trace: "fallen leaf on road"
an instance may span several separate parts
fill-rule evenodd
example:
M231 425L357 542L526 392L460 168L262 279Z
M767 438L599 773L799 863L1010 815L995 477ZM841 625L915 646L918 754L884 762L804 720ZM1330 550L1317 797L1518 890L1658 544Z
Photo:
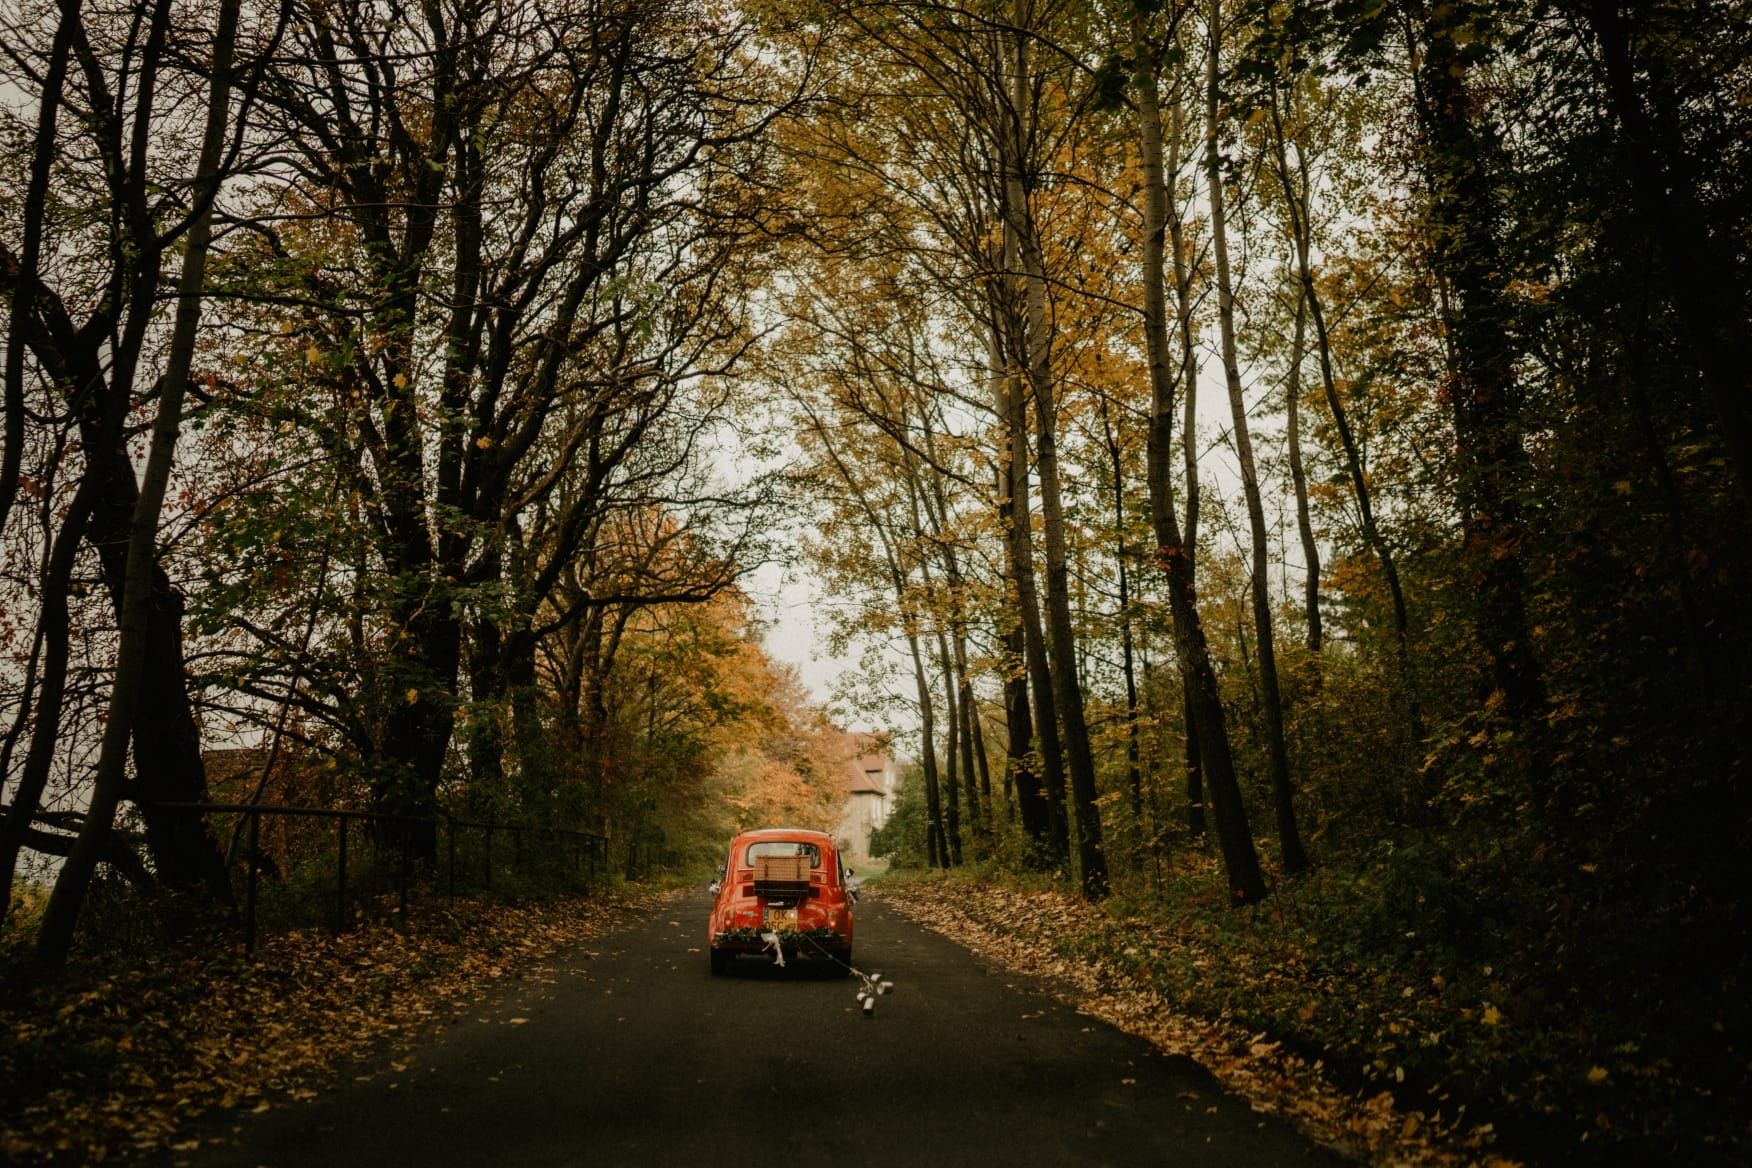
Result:
M365 921L338 938L319 928L264 935L253 959L204 937L184 948L145 948L72 967L62 982L0 1001L0 1163L96 1164L164 1154L186 1139L190 1121L211 1109L241 1107L264 1114L279 1100L308 1100L344 1066L366 1057L378 1068L442 1017L479 1001L491 980L507 972L551 972L538 963L601 933L633 909L656 908L672 893L609 894L526 906L464 900L420 909L406 929Z

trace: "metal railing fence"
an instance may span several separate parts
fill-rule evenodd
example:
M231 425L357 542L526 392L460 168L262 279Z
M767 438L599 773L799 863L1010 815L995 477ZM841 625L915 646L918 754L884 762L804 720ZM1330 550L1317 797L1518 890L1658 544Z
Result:
M221 841L240 835L231 867L243 866L239 904L246 951L254 953L264 906L264 873L273 881L276 915L285 923L308 922L315 902L328 903L321 913L335 934L343 933L367 906L393 894L397 919L405 924L413 891L441 882L447 899L464 889L492 889L497 878L583 886L610 872L607 838L598 833L569 828L443 816L419 817L350 809L214 802L169 802L158 805L208 814ZM430 830L432 854L419 859L405 837ZM650 874L635 845L629 845L627 874ZM395 831L404 834L399 846L389 841ZM319 894L308 885L328 885Z

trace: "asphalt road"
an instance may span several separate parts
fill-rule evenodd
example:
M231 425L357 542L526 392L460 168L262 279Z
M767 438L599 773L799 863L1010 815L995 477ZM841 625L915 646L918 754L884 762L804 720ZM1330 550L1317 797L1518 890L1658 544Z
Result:
M1175 1168L1332 1165L1340 1162L1225 1094L1201 1068L1055 1003L1039 984L998 969L866 897L857 909L857 964L895 983L870 1018L858 1009L857 982L757 967L711 978L702 944L708 900L703 891L556 960L548 974L523 978L455 1023L367 1077L361 1068L338 1068L336 1088L304 1103L210 1121L209 1133L241 1126L236 1145L166 1161L197 1166L511 1166L515 1168L700 1165L977 1166L1170 1165Z

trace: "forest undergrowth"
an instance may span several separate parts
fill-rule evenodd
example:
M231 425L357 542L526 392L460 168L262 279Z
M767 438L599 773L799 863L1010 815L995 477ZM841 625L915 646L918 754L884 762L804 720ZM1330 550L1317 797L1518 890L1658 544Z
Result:
M464 1015L499 979L539 975L543 961L565 947L601 934L635 910L672 895L671 891L622 889L522 904L482 898L417 906L404 931L383 920L337 936L322 929L295 930L266 937L253 956L213 949L236 938L211 938L77 963L63 977L11 993L0 1007L0 1162L77 1165L130 1162L165 1152L195 1152L203 1137L190 1131L198 1118L216 1109L261 1111L314 1097L343 1068L367 1071L379 1061L394 1069L398 1051L428 1029Z
M1548 966L1482 912L1482 888L1471 905L1445 904L1387 876L1388 866L1324 867L1278 887L1261 906L1231 911L1214 891L1213 858L1186 853L1163 870L1157 886L1095 905L1041 879L990 871L890 876L878 895L924 924L1030 972L1056 979L1076 1007L1201 1063L1261 1112L1287 1115L1320 1143L1373 1164L1740 1164L1751 1150L1744 1060L1735 1061L1730 1035L1741 1032L1732 995L1677 996L1672 987L1688 970L1652 971L1645 954L1623 953L1616 972L1609 968L1625 934L1595 933L1593 961L1571 960L1604 980L1554 995ZM1443 913L1468 915L1469 944L1455 949Z

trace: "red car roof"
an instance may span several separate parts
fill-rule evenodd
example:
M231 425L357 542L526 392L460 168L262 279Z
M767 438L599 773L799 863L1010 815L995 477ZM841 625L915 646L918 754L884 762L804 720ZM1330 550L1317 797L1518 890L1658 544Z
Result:
M827 833L811 829L791 828L773 828L753 829L739 833L734 839L738 840L760 838L785 839L807 839L813 841L822 840L832 844L832 837Z

